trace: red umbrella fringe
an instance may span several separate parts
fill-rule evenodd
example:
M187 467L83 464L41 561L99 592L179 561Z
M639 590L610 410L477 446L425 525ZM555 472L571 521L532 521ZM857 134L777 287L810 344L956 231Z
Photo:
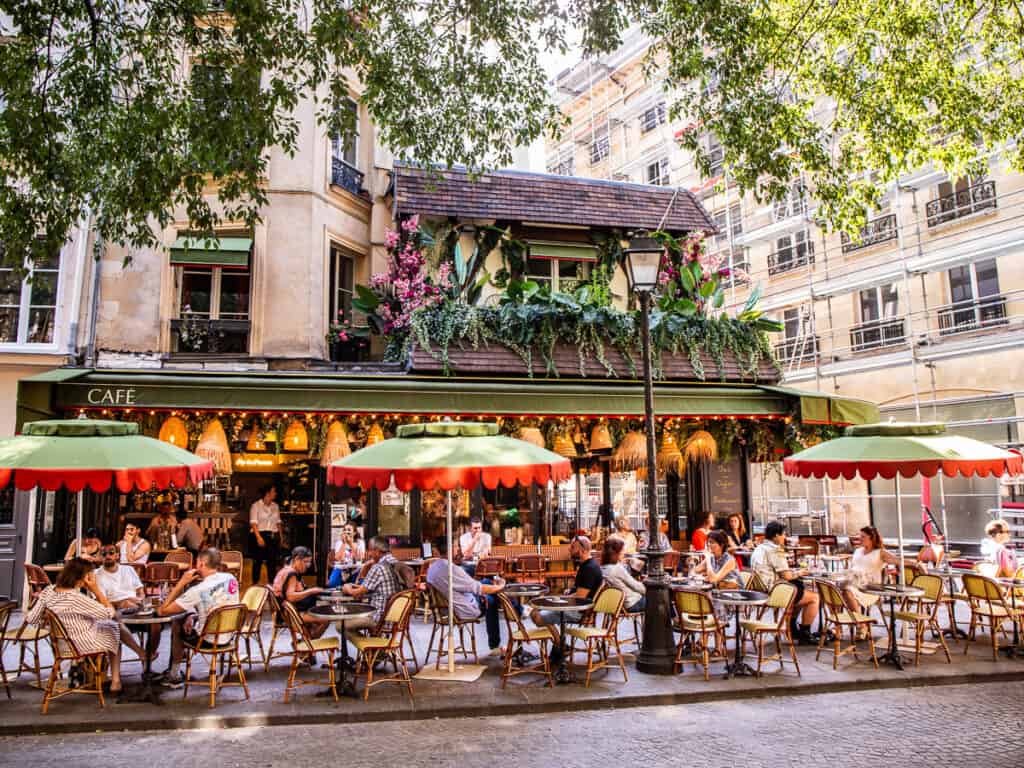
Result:
M976 475L980 477L1011 475L1019 475L1024 469L1024 459L1018 456L1011 459L935 461L866 461L852 462L784 460L784 472L788 475L807 478L812 477L820 479L826 475L833 480L841 476L848 480L854 479L857 475L866 480L872 480L878 476L887 479L893 479L897 473L907 479L920 475L933 478L941 468L944 475L952 477L958 475L969 477Z
M571 464L568 460L564 462L504 467L466 467L407 469L345 467L331 466L328 471L328 481L334 485L347 485L364 489L374 487L382 491L389 488L393 478L395 486L404 493L416 488L422 490L452 490L456 488L471 490L482 484L487 489L492 490L499 486L510 488L518 484L527 485L532 484L545 485L550 481L557 483L572 477Z
M37 487L47 491L55 491L63 487L72 492L77 492L87 488L98 493L106 492L114 485L122 494L135 490L144 491L156 487L162 489L172 487L181 488L197 484L214 476L213 462L203 462L195 465L169 467L115 470L103 469L0 469L0 487L6 487L11 481L13 475L14 485L18 490L27 491Z

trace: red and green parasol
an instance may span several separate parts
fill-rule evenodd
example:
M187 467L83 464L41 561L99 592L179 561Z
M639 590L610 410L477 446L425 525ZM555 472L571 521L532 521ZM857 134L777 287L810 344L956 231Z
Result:
M522 440L500 435L498 424L470 422L438 422L421 424L409 424L398 427L397 437L362 449L331 464L328 470L328 481L333 484L385 490L392 484L404 493L416 488L427 490L473 489L481 485L489 489L534 483L543 487L550 481L557 483L570 477L572 473L570 461L562 456Z
M26 491L37 487L52 492L64 487L75 493L87 488L100 494L113 487L122 492L194 485L214 474L213 464L171 444L141 435L137 424L129 422L77 419L38 421L25 424L22 434L0 440L0 488L14 481L15 488Z

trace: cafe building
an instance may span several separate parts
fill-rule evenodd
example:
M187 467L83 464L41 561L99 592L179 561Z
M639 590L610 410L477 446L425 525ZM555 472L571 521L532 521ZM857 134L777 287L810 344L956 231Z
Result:
M353 522L367 535L386 535L398 546L417 547L445 530L440 493L340 489L325 484L327 462L392 435L399 424L446 419L498 421L505 433L544 445L572 459L575 477L549 489L514 487L455 494L460 525L480 514L497 542L531 544L552 543L581 529L606 532L615 517L626 517L636 531L646 528L646 462L636 449L643 418L643 389L629 351L558 338L532 354L493 335L475 344L409 342L404 359L387 359L381 338L354 334L345 349L328 338L335 315L350 329L369 323L357 284L388 268L394 235L418 226L465 259L473 252L477 271L475 304L497 317L513 300L516 282L545 286L544 295L575 295L587 310L585 285L606 288L614 309L630 306L625 276L615 265L621 243L630 231L662 229L680 238L713 226L690 194L666 188L516 172L494 172L474 181L466 173L395 166L365 199L369 210L365 252L346 270L332 269L331 249L266 248L269 238L227 238L226 250L205 250L168 231L167 250L153 269L149 294L168 299L156 308L132 307L123 285L116 288L125 323L101 322L96 365L58 368L20 381L17 421L82 416L136 421L144 432L215 459L219 475L201 488L89 497L84 513L105 539L117 539L127 519L144 523L165 498L197 519L212 544L245 551L249 507L266 485L277 487L288 545L310 545L322 559L341 524ZM743 514L753 524L749 467L752 462L777 461L796 444L826 438L842 425L877 420L877 409L865 401L786 389L774 360L701 345L699 338L685 349L659 352L655 393L659 453L658 504L672 540L683 543L704 511ZM183 352L181 334L192 319L179 311L185 258L219 263L222 292L229 267L256 273L297 271L324 277L314 287L328 289L317 314L305 309L317 291L292 279L262 286L259 312L252 305L247 327L228 328L246 342ZM40 563L59 560L73 534L74 498L60 491L24 500L17 512L31 532L22 559ZM281 338L277 317L294 338ZM208 335L223 331L206 318ZM147 313L155 327L137 323Z

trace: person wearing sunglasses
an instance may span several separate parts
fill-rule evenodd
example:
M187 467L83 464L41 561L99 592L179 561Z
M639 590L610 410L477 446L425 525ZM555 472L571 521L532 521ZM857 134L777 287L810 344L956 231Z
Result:
M102 559L102 565L96 572L96 579L97 583L113 606L117 609L137 609L142 603L144 595L142 583L135 569L129 565L121 564L120 559L121 552L116 545L104 545L100 551Z

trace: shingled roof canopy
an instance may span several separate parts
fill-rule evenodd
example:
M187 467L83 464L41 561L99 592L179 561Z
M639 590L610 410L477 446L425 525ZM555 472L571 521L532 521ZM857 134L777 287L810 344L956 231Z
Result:
M465 169L440 170L396 164L393 174L396 213L533 222L545 224L565 224L650 230L661 229L678 232L702 231L713 233L715 228L707 213L689 191L667 187L515 171L499 171L482 174L473 180Z

